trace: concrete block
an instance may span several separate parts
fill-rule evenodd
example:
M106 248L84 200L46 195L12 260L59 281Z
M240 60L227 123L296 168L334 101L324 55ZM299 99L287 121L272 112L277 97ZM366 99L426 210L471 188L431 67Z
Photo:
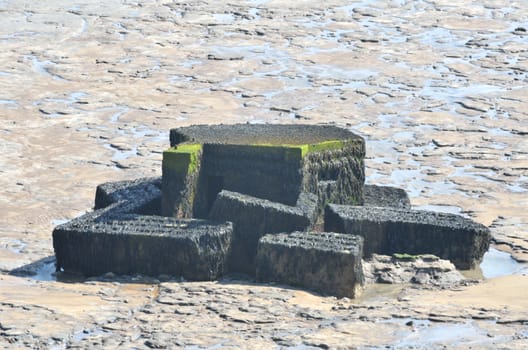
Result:
M177 146L163 152L162 171L162 190L161 211L162 215L180 218L189 218L198 217L195 214L195 200L200 173L203 152L201 144L187 144Z
M411 209L411 203L409 198L406 192L402 189L393 187L372 185L365 185L363 190L364 196L364 206L375 207L390 207L404 209Z
M231 251L229 258L229 271L245 273L251 275L255 275L255 258L259 239L265 234L305 230L313 225L316 213L317 199L314 194L302 193L296 206L291 206L224 190L219 193L208 218L217 221L229 221L233 223L234 229Z
M326 295L355 298L360 295L361 287L364 283L364 278L361 257L362 259L363 238L359 236L335 233L305 232L294 232L289 234L285 233L264 236L260 239L256 263L256 274L258 282L276 282L309 289Z
M118 209L122 212L133 213L131 212L140 213L146 215L159 215L161 206L161 177L153 177L151 178L142 178L138 179L105 183L97 186L95 200L95 210L105 208L116 203L121 203Z
M448 259L459 269L471 269L478 265L489 246L491 236L488 228L467 218L453 214L392 208L386 207L362 207L330 204L325 209L325 230L364 236L364 256L368 257L375 253L379 254L390 255L397 253L405 253L413 255L424 254L432 254L444 259Z
M155 216L146 216L134 214L109 215L107 210L103 209L56 227L53 232L53 245L55 250L57 270L87 276L95 276L110 272L129 275L140 274L152 276L166 275L181 276L189 280L214 280L225 273L226 261L232 233L232 225L228 223L218 223L204 220L178 219Z

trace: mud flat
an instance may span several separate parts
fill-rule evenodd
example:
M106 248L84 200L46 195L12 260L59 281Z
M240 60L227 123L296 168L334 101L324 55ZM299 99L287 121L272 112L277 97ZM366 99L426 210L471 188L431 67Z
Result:
M528 232L528 123L526 95L528 64L528 10L522 3L469 1L460 6L447 1L305 1L300 4L283 1L127 2L59 1L0 1L0 151L0 343L2 347L84 348L243 347L266 348L407 347L490 348L524 349L528 344L527 288ZM169 129L193 124L246 123L331 123L348 128L367 139L366 183L397 186L409 192L412 206L463 214L491 228L496 249L511 255L519 265L498 277L491 273L478 283L466 283L443 290L421 286L372 285L361 300L334 299L276 285L254 284L251 280L230 278L214 282L193 282L108 275L86 281L57 280L49 274L53 252L50 234L54 226L91 209L98 183L160 175L162 151L168 147Z

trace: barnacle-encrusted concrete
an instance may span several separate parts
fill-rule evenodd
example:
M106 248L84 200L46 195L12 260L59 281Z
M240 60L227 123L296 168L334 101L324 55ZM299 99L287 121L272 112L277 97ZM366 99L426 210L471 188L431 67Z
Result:
M237 125L200 125L171 130L171 148L163 153L162 178L140 179L133 181L123 181L99 185L96 192L95 211L55 228L53 238L58 270L89 275L99 274L111 271L118 274L179 275L191 280L203 280L214 279L229 271L255 274L255 259L258 241L264 234L310 229L317 220L325 203L363 203L363 196L365 144L363 139L347 130L332 126L294 125ZM233 229L235 234L231 244Z
M406 192L402 189L393 187L386 186L368 185L364 185L364 206L375 207L392 207L404 209L411 209L411 205L410 200Z
M365 146L362 138L345 129L332 126L310 125L258 125L236 124L234 125L201 125L172 129L170 136L172 149L164 153L163 166L163 196L162 207L164 215L179 217L207 217L217 194L223 189L294 206L302 192L310 192L318 195L320 212L326 202L345 204L363 204L364 164ZM175 153L188 152L189 145L203 145L197 161L201 165L193 168L198 174L172 161Z
M106 217L102 220L78 220L56 227L53 233L54 247L57 259L57 268L70 273L77 273L87 276L95 276L109 272L132 275L139 274L154 276L164 275L181 276L189 280L214 280L225 273L225 260L232 232L232 225L228 223L218 223L196 219L177 219L158 216L148 216L133 214L125 214L118 217Z
M266 234L297 231L303 231L313 226L317 210L317 195L302 192L296 206L292 206L224 190L217 196L209 216L210 220L234 222L234 230L231 249L229 257L229 267L230 271L246 273L251 275L255 275L255 258L259 239Z
M475 267L489 248L490 233L488 228L471 220L458 215L425 211L400 209L387 207L366 207L339 205L330 204L325 209L325 230L359 235L365 238L364 256L370 256L374 253L389 255L396 253L421 254L433 254L444 259L449 259L458 269L470 269Z
M96 190L94 210L101 209L109 206L120 201L121 205L113 209L130 213L134 212L146 215L155 215L160 212L161 198L161 178L156 177L150 178L142 178L134 180L110 182L98 185Z
M189 218L193 217L193 210L194 200L197 190L199 172L201 164L202 144L186 144L178 147L169 149L163 152L163 158L162 171L163 175L162 180L163 193L161 207L165 216L172 216L182 218Z
M295 232L270 235L266 235L260 239L258 248L256 264L257 281L268 282L272 281L310 289L315 291L340 297L349 297L354 298L359 296L364 280L361 258L362 259L363 237L352 235L327 232Z
M159 178L133 180L102 184L96 190L96 210L55 228L53 232L53 244L55 252L57 270L90 276L113 272L119 274L141 274L153 276L165 275L182 276L189 280L210 280L218 278L226 272L226 260L231 241L232 229L231 223L191 219L178 219L153 215L159 212L160 193L159 188Z

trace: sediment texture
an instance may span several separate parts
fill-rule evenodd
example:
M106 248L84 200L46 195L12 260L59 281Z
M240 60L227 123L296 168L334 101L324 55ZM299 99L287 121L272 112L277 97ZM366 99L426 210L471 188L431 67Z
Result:
M193 124L246 123L336 123L367 138L366 176L369 183L402 188L408 192L413 205L467 215L492 229L494 241L520 261L528 261L528 127L526 6L524 1L343 1L204 1L198 2L47 0L0 1L0 91L0 346L7 348L137 348L156 347L206 348L226 346L270 349L280 347L433 348L466 349L469 343L479 349L528 349L526 318L528 281L524 275L505 276L441 291L415 287L396 290L379 289L369 297L351 302L290 289L237 281L187 283L181 282L94 280L78 283L42 281L42 270L33 271L34 276L11 276L10 271L34 264L45 267L53 254L51 233L55 225L78 216L94 205L94 190L99 183L161 175L161 151L168 147L168 129Z

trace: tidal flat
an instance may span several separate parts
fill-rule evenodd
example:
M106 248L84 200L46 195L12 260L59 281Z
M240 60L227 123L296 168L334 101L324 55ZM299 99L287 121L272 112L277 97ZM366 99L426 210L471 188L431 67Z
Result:
M528 347L528 143L528 6L522 2L421 0L304 1L260 0L236 1L65 1L0 1L0 198L0 348L250 348L257 349L375 348L524 349ZM188 125L221 123L331 124L347 128L365 138L367 146L366 183L399 187L408 192L413 206L464 215L491 228L493 248L468 283L443 289L412 285L369 285L359 300L337 299L279 285L261 285L234 275L215 282L191 282L109 274L95 279L58 279L53 273L52 227L92 210L96 185L105 182L160 175L162 151L169 147L169 129Z

